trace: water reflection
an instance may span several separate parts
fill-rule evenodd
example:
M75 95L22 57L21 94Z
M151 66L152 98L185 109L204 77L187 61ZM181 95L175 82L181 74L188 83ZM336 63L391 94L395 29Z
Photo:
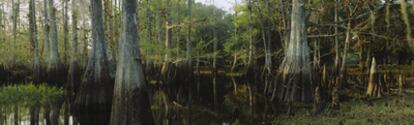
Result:
M248 124L253 124L259 122L261 110L256 110L264 106L256 106L253 104L261 104L263 103L253 102L259 100L257 96L261 96L256 93L257 84L251 84L247 81L240 78L241 77L221 76L219 75L215 77L206 75L199 76L196 76L189 87L185 88L181 88L174 83L165 87L158 87L164 85L151 85L152 90L150 94L151 98L152 110L155 122L158 125L170 125L177 124L182 125L197 124L204 124L215 125L243 123ZM0 120L2 125L13 125L17 120L22 125L29 125L31 120L31 114L30 110L31 106L19 102L15 104L19 106L17 111L18 115L16 118L16 110L13 110L13 105L2 106L1 116ZM83 123L77 123L76 116L71 115L66 108L65 104L60 103L59 109L58 124L65 124L65 120L70 125L81 124ZM39 125L46 125L47 121L47 116L52 117L52 112L48 110L46 105L52 103L42 103L42 105L37 113ZM59 96L59 98L48 98L46 102L52 102L55 100L63 100L65 96ZM28 101L37 101L29 99ZM36 102L28 102L32 104Z

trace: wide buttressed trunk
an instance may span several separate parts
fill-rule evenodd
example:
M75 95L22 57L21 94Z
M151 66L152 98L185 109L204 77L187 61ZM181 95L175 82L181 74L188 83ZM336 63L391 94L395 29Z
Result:
M149 104L149 100L146 88L145 78L143 72L143 67L141 63L141 59L139 49L137 45L138 38L137 34L136 7L136 0L123 0L123 25L122 29L121 41L119 44L120 49L118 54L119 56L116 75L114 91L113 102L110 125L152 125L153 123L150 109Z
M53 0L49 0L49 11L48 11L50 18L50 31L49 52L48 56L47 65L48 82L51 84L55 85L62 84L59 82L62 82L60 78L60 69L59 71L60 65L59 59L58 44L57 26L56 19L56 10L54 6L54 2Z
M113 80L110 78L106 53L104 34L103 20L102 13L102 0L91 0L91 8L92 40L92 49L90 53L87 66L80 87L79 91L77 95L74 103L75 109L75 114L78 115L79 121L82 124L97 124L104 125L109 123L110 110L112 98Z
M291 26L290 41L288 45L284 59L281 65L280 70L284 86L286 86L280 95L281 95L281 100L285 102L302 101L311 101L312 97L312 82L311 71L310 52L307 40L306 28L305 23L304 0L293 0L293 3L291 17Z

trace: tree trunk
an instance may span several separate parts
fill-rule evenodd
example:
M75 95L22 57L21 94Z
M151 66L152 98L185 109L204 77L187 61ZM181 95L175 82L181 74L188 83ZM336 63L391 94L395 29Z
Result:
M155 41L153 39L153 26L152 24L154 20L153 21L153 16L151 10L150 1L152 0L146 0L147 7L146 8L146 17L147 15L146 22L147 27L146 28L147 36L149 43L150 44L154 44L151 42ZM152 69L153 59L152 61L151 57L153 54L153 48L148 47L146 50L146 61L145 63L146 67L146 71L148 72Z
M102 0L91 0L91 14L92 36L92 49L89 55L88 63L83 78L79 91L74 103L75 113L78 117L81 124L96 124L105 125L109 123L109 119L110 115L113 87L113 81L109 75L108 62L106 52L104 36L103 18L102 13Z
M34 49L34 56L33 75L34 75L33 80L34 78L33 82L36 84L40 83L40 55L37 37L37 32L36 17L35 0L30 0L29 3L29 14L30 32L30 40ZM30 124L33 125L38 125L39 123L39 105L36 104L36 105L31 106L30 111Z
M119 44L119 61L117 65L117 70L115 82L114 92L114 96L111 117L110 125L153 125L152 114L150 110L149 99L146 89L145 77L144 77L139 48L137 32L136 9L136 0L123 0L123 24L122 31L121 40Z
M381 88L378 83L378 82L376 79L378 78L376 77L377 75L376 67L377 69L376 62L375 58L374 57L372 60L371 67L369 73L369 80L367 88L366 95L369 97L373 97L375 96L380 97L381 95L380 88Z
M71 48L70 58L71 56L70 63L68 73L68 80L70 92L70 98L73 99L74 95L77 91L78 87L78 82L80 82L79 73L78 60L77 56L78 56L78 13L77 7L79 6L77 0L72 0L72 35Z
M189 21L187 34L186 49L186 56L187 66L188 70L192 72L192 43L191 37L192 33L192 2L193 4L192 0L188 0L187 3L188 1L188 15Z
M340 62L340 57L339 42L339 38L338 34L339 32L338 27L335 27L334 31L335 35L334 42L335 40L335 52L334 67L335 71L334 69L335 78L334 85L332 91L332 99L331 105L333 108L334 109L338 109L339 107L339 85L341 81L339 74ZM335 0L335 5L334 20L335 24L337 24L339 20L339 16L338 9L339 11L338 1L340 0Z
M249 41L248 58L248 62L247 66L248 71L247 72L249 73L253 71L253 67L255 64L255 59L254 54L255 48L255 44L253 36L253 26L252 22L253 18L252 16L253 16L252 4L252 0L248 0L248 6L249 16L248 14L249 22L248 27L249 37Z
M409 18L409 12L407 8L407 2L404 0L399 0L401 8L401 13L403 20L403 21L406 26L406 38L409 46L410 45L414 50L414 45L413 38L410 36L412 35L411 26Z
M271 3L270 4L269 0L265 0L267 9L268 11L268 18L270 18L269 21L265 24L267 24L266 33L267 36L265 54L265 67L268 71L269 75L271 73L272 69L272 31L274 30L273 28L273 24L268 22L273 22L273 9Z
M47 61L49 57L48 55L49 55L49 27L48 10L48 4L47 0L44 0L43 5L44 3L44 9L43 7L44 11L44 40L43 47L44 45L43 50L43 55L45 62L49 62Z
M47 71L49 84L56 85L61 84L61 79L59 79L60 75L60 70L59 72L60 65L58 47L58 43L56 15L56 10L54 6L54 2L53 0L49 0L49 6L50 26L50 33L49 56L48 54L49 57L47 65Z
M3 39L6 37L4 33L4 24L3 26L4 23L4 19L5 21L4 16L4 12L3 11L4 9L3 8L4 4L0 4L0 41L2 42L6 41Z
M72 35L71 46L70 61L67 80L68 82L68 100L66 100L67 109L68 108L69 108L69 115L73 115L72 109L74 108L72 107L75 97L75 96L78 91L79 87L79 83L81 82L80 78L80 74L78 62L78 36L78 11L79 1L77 0L72 0ZM67 114L68 114L68 113L64 112Z
M20 5L20 0L17 0L17 2L14 0L12 0L12 4L13 14L12 18L13 22L13 44L16 45L17 39L18 25L19 21Z
M66 66L67 62L67 56L68 50L67 52L69 38L69 34L68 21L68 4L69 0L63 0L63 11L62 9L63 15L63 29L64 31L63 36L64 34L63 38L64 42L63 40L63 52L62 52L63 54L62 61L65 66Z
M172 47L171 43L172 37L172 20L169 14L169 10L167 7L167 11L164 13L165 23L165 48L166 52L164 58L164 62L162 66L161 73L164 78L164 82L167 82L169 78L172 68L171 55ZM167 2L170 3L170 1Z
M346 33L345 44L343 51L342 61L340 71L340 75L339 73L341 81L344 79L345 75L347 56L349 46L351 38L351 22L349 21L347 25L347 29Z
M37 33L36 16L35 2L34 0L30 0L29 7L29 14L30 32L30 40L32 44L32 46L34 50L34 62L33 69L34 79L34 83L39 83L40 81L40 55L38 43L37 37Z
M161 8L162 9L160 4L158 4L157 7L158 10L157 15L158 13L157 18L158 18L157 21L157 27L156 25L157 33L157 39L158 43L157 44L161 45L163 40L163 32L166 32L162 30L165 28L162 28L162 24L165 19L163 18L162 17L162 12ZM162 57L162 53L160 52L158 53L159 57ZM161 58L159 62L161 63L163 62Z
M291 23L290 41L284 58L280 67L280 72L286 88L282 91L281 96L281 100L288 103L290 105L296 101L303 101L308 102L312 100L312 86L312 78L311 74L312 68L310 60L310 52L307 40L307 36L305 22L305 12L304 8L305 4L304 0L293 0L292 4Z

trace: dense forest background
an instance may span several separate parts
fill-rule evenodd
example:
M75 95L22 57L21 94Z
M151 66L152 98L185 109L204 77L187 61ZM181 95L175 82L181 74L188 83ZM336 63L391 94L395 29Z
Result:
M414 111L410 110L396 114L388 113L401 110L401 104L411 108L413 96L411 85L414 75L414 41L412 30L414 23L414 1L408 0L227 0L234 5L232 10L223 10L215 6L215 0L199 2L192 0L0 0L0 83L3 87L0 92L0 124L24 124L24 116L30 116L28 121L34 125L40 123L53 124L114 124L146 124L270 124L354 124L394 124L401 120L400 116L412 117ZM363 110L367 117L357 117ZM377 115L383 110L387 111L387 115ZM352 112L347 109L361 110L361 112ZM381 109L384 104L388 109Z

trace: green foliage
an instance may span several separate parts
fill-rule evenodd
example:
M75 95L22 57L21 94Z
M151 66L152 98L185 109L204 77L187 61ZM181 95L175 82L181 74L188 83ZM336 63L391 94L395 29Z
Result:
M5 36L8 38L4 41L1 41L0 39L0 65L2 65L8 67L14 64L18 64L16 63L23 64L28 66L33 62L32 59L32 47L28 39L28 37L24 37L19 35L17 35L16 43L13 43L13 38L10 33L9 35ZM23 41L27 41L28 42L23 42Z
M138 23L139 27L139 37L140 39L139 44L144 58L150 59L155 62L163 62L165 53L170 52L173 56L170 58L172 62L179 62L185 59L186 45L186 38L188 34L188 28L191 23L192 30L191 36L192 48L192 58L199 58L202 60L208 60L216 54L220 57L224 51L212 52L213 48L214 33L217 35L218 45L218 51L225 47L223 46L233 33L233 23L232 25L233 17L229 13L214 6L197 3L193 4L192 13L192 17L191 21L188 14L187 0L173 0L168 3L172 4L165 4L169 2L161 2L156 0L154 1L141 2L146 6L140 6L138 13L139 21ZM169 49L165 48L165 31L166 23L165 25L166 16L171 19L171 25L173 25L171 37L172 47Z
M45 104L59 98L62 98L64 95L64 90L60 88L48 86L44 84L39 85L35 85L31 83L30 84L24 85L11 85L0 88L0 105L10 106L11 105L22 105L29 106L37 104Z

